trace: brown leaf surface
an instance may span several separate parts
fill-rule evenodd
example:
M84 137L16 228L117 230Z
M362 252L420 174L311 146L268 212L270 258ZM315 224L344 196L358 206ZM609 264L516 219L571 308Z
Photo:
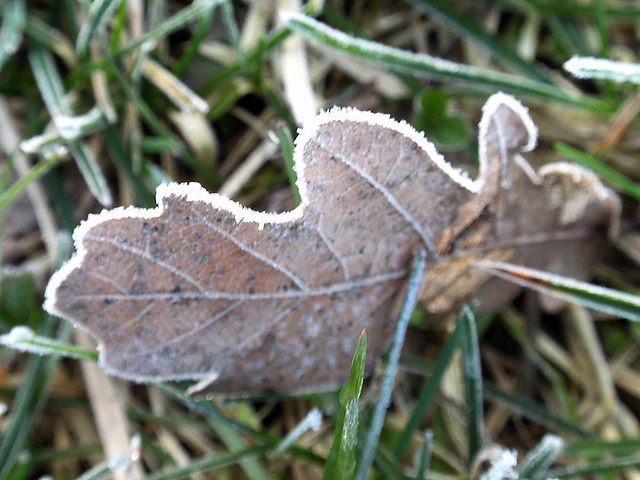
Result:
M250 211L221 196L208 193L197 184L172 184L159 187L157 209L120 208L92 216L74 232L77 253L52 279L46 291L46 308L86 329L99 340L102 366L114 374L139 381L217 378L209 389L224 393L321 390L338 386L349 373L351 357L362 328L367 328L370 362L384 350L392 334L409 263L418 248L427 248L429 262L421 300L435 314L449 313L471 298L489 275L469 265L481 257L583 276L589 271L595 234L614 227L619 208L617 197L587 171L566 163L547 166L537 175L518 152L534 148L536 131L524 108L511 97L499 93L488 100L480 127L480 174L474 182L450 167L428 142L405 123L398 123L383 115L338 108L318 116L298 137L295 156L303 205L288 213L272 214ZM482 292L481 303L491 309L513 295L516 288L503 288L498 293Z

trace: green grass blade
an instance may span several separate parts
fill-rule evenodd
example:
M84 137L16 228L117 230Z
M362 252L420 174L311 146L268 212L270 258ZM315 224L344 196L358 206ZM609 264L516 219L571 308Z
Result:
M86 143L77 140L67 141L67 146L70 152L77 164L90 191L101 204L107 207L113 205L113 199L107 182L101 171L101 169L96 158L91 150Z
M239 74L244 70L264 63L266 55L288 38L292 31L284 22L266 34L254 49L247 53L244 61L236 61L226 67L221 71L214 75L201 86L199 90L203 96L207 96L217 89L227 87L232 80L233 77ZM306 3L302 9L302 14L310 16L314 16L320 13L320 5L324 2L316 0L313 0ZM212 109L216 109L214 104Z
M206 37L209 32L213 15L213 9L207 9L201 14L192 34L184 48L183 52L173 67L171 72L177 77L182 76L198 54L198 49L201 43Z
M333 439L323 475L323 480L348 480L352 479L355 472L357 462L356 451L359 422L359 413L357 400L351 395L342 407L335 427Z
M596 79L611 80L617 82L628 82L636 84L640 84L640 65L632 63L618 62L602 58L584 57L574 57L564 63L563 68L577 78L584 79Z
M623 192L637 200L640 201L640 184L634 182L626 176L615 169L605 164L596 157L589 155L566 144L562 143L555 143L554 148L557 152L575 162L592 170L604 179L616 186Z
M0 216L8 206L12 203L25 191L29 184L41 177L48 172L56 165L60 162L60 156L54 155L43 159L30 169L29 172L14 183L0 195Z
M31 358L24 374L24 380L21 385L14 400L12 410L0 441L0 478L7 478L8 474L19 461L22 449L32 428L40 414L46 399L48 386L54 370L57 358L40 356ZM56 328L57 322L51 317L45 316L41 333L46 336L52 336ZM65 336L69 325L64 324L59 335Z
M196 0L192 3L158 25L139 36L133 39L120 49L111 54L112 59L104 58L100 59L83 66L70 77L76 82L90 74L92 72L107 67L109 63L125 56L131 53L146 44L152 45L156 41L165 36L183 27L187 24L195 19L207 14L214 7L225 0Z
M232 452L242 452L248 449L245 439L233 428L226 423L217 418L209 418L208 423L216 434L221 440L223 444L227 446L228 450ZM269 480L269 475L262 461L255 456L242 457L238 461L239 465L246 477L250 480Z
M339 393L339 399L341 407L334 431L333 438L322 479L329 480L347 480L352 478L356 467L356 450L359 421L358 401L360 396L365 372L367 344L366 332L363 331L359 339L352 362L350 377Z
M567 478L571 477L592 478L605 473L615 471L626 469L634 469L640 467L640 457L636 456L629 457L607 462L598 462L582 467L569 467L550 470L545 478L551 479L556 478Z
M365 480L372 465L387 409L390 401L399 361L400 354L411 314L415 307L423 280L424 271L426 263L426 252L422 249L416 256L408 282L407 290L390 350L384 378L379 397L376 404L367 436L363 447L363 451L355 478L359 480Z
M155 383L154 387L164 392L189 409L201 415L206 418L214 418L227 424L239 432L247 435L266 444L274 446L278 445L282 439L265 431L259 431L250 426L232 419L225 415L217 408L213 402L197 399L192 397L173 385L161 383ZM320 464L324 463L324 459L306 449L296 446L289 448L289 452L312 463Z
M233 10L233 6L230 0L224 0L221 5L222 15L222 19L230 41L233 46L237 56L242 61L245 56L240 43L240 34Z
M296 206L300 204L301 199L297 185L297 175L294 167L293 156L294 142L288 129L283 125L277 125L275 131L279 141L279 145L283 156L286 173L290 183Z
M592 456L597 456L610 455L615 456L636 454L640 449L640 440L631 438L614 442L598 439L590 439L573 442L565 445L563 452L575 455Z
M599 13L599 7L595 2L585 3L574 1L567 1L559 2L555 0L526 0L526 4L543 14L557 15L570 18L583 17L587 16L593 18ZM603 12L610 17L631 18L640 16L640 5L630 4L612 4L601 7Z
M409 419L402 432L394 449L394 454L397 459L401 458L407 449L414 433L419 427L435 397L440 387L441 382L445 372L451 362L454 354L461 345L463 337L461 324L459 321L439 356L430 378L421 391L417 399L415 406Z
M86 350L58 340L36 334L29 327L19 326L14 328L8 333L0 336L0 345L24 352L28 352L36 355L47 356L53 355L84 360L88 360L96 362L98 358L97 352Z
M82 23L76 42L76 50L79 56L85 55L95 34L111 17L121 0L94 0L90 6L86 21Z
M190 410L195 412L206 418L214 418L226 422L240 432L247 434L264 441L271 437L263 437L260 432L249 426L231 419L225 415L216 407L214 403L203 400L196 399L186 394L174 385L162 383L155 383L154 387L172 397L177 401L182 404Z
M0 441L0 479L7 478L8 474L20 461L20 455L33 425L39 417L47 397L48 387L54 372L58 358L54 356L34 356L30 360L23 375L23 380L14 399L12 409L2 432L2 437ZM56 337L61 341L66 340L70 329L70 324L65 322L58 328L58 321L52 316L42 313L39 329L39 334L45 337ZM60 242L61 250L58 257L58 267L67 257L72 242Z
M518 470L519 478L536 479L542 477L561 451L563 447L563 440L555 435L547 434L542 439L540 443L526 457Z
M113 58L108 58L110 71L128 99L134 104L141 117L146 121L148 126L159 136L173 142L174 148L182 146L180 140L168 130L134 87L130 79L123 74Z
M221 439L235 453L241 453L248 450L240 433L248 434L263 443L267 444L262 451L271 452L282 443L282 439L267 433L259 431L225 416L210 401L197 400L192 398L173 386L165 384L155 384L157 388L172 396L190 409L202 414ZM237 461L243 469L247 477L253 479L267 479L268 475L265 468L254 455L250 455L245 458L240 456ZM320 458L304 449L296 446L291 446L288 451L294 455L316 463L323 462ZM204 462L212 461L215 463L215 458ZM189 470L190 473L198 470ZM183 472L179 468L177 472Z
M207 11L213 8L226 0L197 0L173 15L155 27L129 42L120 50L114 54L114 58L119 58L132 52L146 43L155 41L185 26L185 25L207 13Z
M470 468L482 446L484 437L483 428L484 415L483 410L481 361L480 356L477 331L474 315L469 307L465 307L459 320L462 324L463 344L463 359L466 396L468 413L467 417L468 425L468 461L467 466Z
M7 0L1 8L0 12L3 18L0 30L0 72L8 59L17 51L21 44L26 23L26 9L24 0Z
M484 392L487 397L508 407L525 417L539 422L544 425L552 429L569 432L583 438L589 438L595 435L569 420L552 413L544 406L534 402L527 398L507 392L488 382L484 382L483 388Z
M630 294L591 284L570 278L505 263L486 261L477 261L475 265L499 277L559 299L580 304L586 307L622 317L632 321L640 321L640 296Z
M91 455L102 454L102 445L98 442L74 445L63 449L57 448L41 450L32 453L29 459L29 462L32 467L43 467L57 461L69 460L78 461Z
M248 448L240 451L219 455L218 454L210 456L194 461L183 467L176 468L163 472L147 476L145 480L173 480L182 479L192 473L209 471L237 464L243 461L254 459L260 455L268 453L273 447L262 445Z
M493 35L489 34L480 28L477 19L471 19L461 14L454 8L452 3L439 0L404 0L418 8L439 18L463 35L473 40L474 44L480 44L486 47L501 62L524 75L525 77L539 82L551 84L548 75L531 63L523 59L515 52L500 41Z
M29 59L33 73L37 83L39 91L48 110L52 118L62 115L69 115L71 112L64 97L65 94L63 84L52 55L46 50L40 47L36 47L29 52Z
M363 383L366 363L367 341L366 333L364 330L360 336L358 341L352 362L350 376L347 382L340 391L339 396L339 400L342 405L346 405L349 398L352 397L357 401L359 400Z
M513 93L532 95L541 99L554 100L579 106L597 111L609 111L610 107L598 100L572 94L557 87L525 78L482 69L429 56L406 51L351 36L339 31L299 13L288 12L283 18L289 27L312 41L355 57L372 64L380 68L421 77L436 78L463 83L479 91L493 91L497 88Z

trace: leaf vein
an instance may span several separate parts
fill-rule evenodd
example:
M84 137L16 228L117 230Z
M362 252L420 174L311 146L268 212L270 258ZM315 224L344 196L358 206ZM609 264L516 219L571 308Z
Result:
M109 243L122 250L131 253L151 262L181 277L196 287L199 291L204 292L204 288L193 278L181 270L176 268L168 263L153 257L149 254L137 248L124 244L118 242L110 238L87 235L85 238L91 240L105 243Z
M233 243L243 251L254 257L254 258L287 276L301 291L308 291L309 288L299 277L289 270L279 265L271 259L261 254L222 229L221 229L209 221L206 217L196 210L189 206L190 210L199 216L205 225L209 228Z
M411 226L414 231L418 234L430 255L438 259L438 257L433 240L433 235L425 225L424 229L417 220L406 210L402 206L388 189L374 178L368 173L357 165L349 161L342 155L334 155L343 163L358 174L374 188L381 193L389 205L391 205Z

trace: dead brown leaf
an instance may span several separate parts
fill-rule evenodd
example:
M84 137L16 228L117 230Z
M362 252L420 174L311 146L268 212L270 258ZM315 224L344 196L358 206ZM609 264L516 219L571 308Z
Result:
M77 254L53 277L47 289L46 308L86 329L99 340L102 366L111 373L138 381L216 378L209 389L223 393L321 390L335 387L345 380L360 331L367 328L370 363L385 349L394 329L397 309L412 257L420 247L428 251L428 266L421 297L428 309L439 314L453 311L489 280L487 274L469 265L479 258L514 262L583 277L589 271L596 234L616 227L619 199L587 171L569 164L549 165L536 174L519 153L534 148L536 131L525 109L511 97L499 93L488 100L480 127L480 172L476 181L453 169L423 137L406 124L396 122L383 115L338 108L320 115L302 130L297 142L296 160L302 204L292 211L278 215L251 211L222 196L208 193L198 184L170 184L158 188L158 209L120 208L89 217L74 233ZM490 309L514 294L515 287L494 292L482 290L481 303Z

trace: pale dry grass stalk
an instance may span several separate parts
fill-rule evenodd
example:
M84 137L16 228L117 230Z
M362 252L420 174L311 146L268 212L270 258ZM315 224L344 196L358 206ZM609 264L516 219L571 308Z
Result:
M235 106L230 111L235 117L243 121L249 128L242 133L232 149L226 156L219 169L220 175L228 178L221 188L227 188L227 184L234 188L241 187L262 167L267 158L259 153L260 148L267 148L270 141L267 126L275 118L275 112L269 107L258 117L239 107ZM262 196L265 192L259 192L257 196ZM236 187L230 182L237 182ZM233 169L237 170L232 175Z
M43 241L46 247L47 255L51 268L55 265L59 256L57 227L55 216L50 207L44 190L38 182L33 182L25 189L33 206ZM13 166L19 176L24 177L29 171L31 166L27 156L17 149L21 139L17 125L9 106L4 98L0 96L0 146L5 154L9 155L15 151Z
M278 146L268 139L262 141L259 146L255 149L224 183L217 193L233 199L239 193L242 188L267 161L272 156L278 151Z
M107 461L117 458L130 449L131 439L124 404L111 378L94 362L83 361L81 365L88 395L94 416L95 423ZM134 462L126 469L117 470L113 472L113 480L141 480L145 477L140 463ZM75 335L78 345L87 349L93 348L94 343L87 333L76 329Z
M192 460L192 455L184 448L175 434L168 429L163 427L159 427L157 433L158 442L178 466L187 466ZM148 388L147 393L149 397L150 406L153 413L160 416L166 414L166 397L157 390L153 388ZM207 477L202 473L194 473L191 477L195 480L203 480Z
M91 73L91 82L95 99L105 117L109 123L114 123L117 121L118 117L114 104L109 91L107 77L105 71L101 69L97 69ZM90 53L92 60L99 60L102 56L102 50L96 38L90 43Z
M302 125L318 113L318 106L310 79L308 65L304 43L299 36L291 36L282 44L278 65L284 88L284 93L296 123ZM283 11L298 10L302 7L300 0L278 0L278 10Z

